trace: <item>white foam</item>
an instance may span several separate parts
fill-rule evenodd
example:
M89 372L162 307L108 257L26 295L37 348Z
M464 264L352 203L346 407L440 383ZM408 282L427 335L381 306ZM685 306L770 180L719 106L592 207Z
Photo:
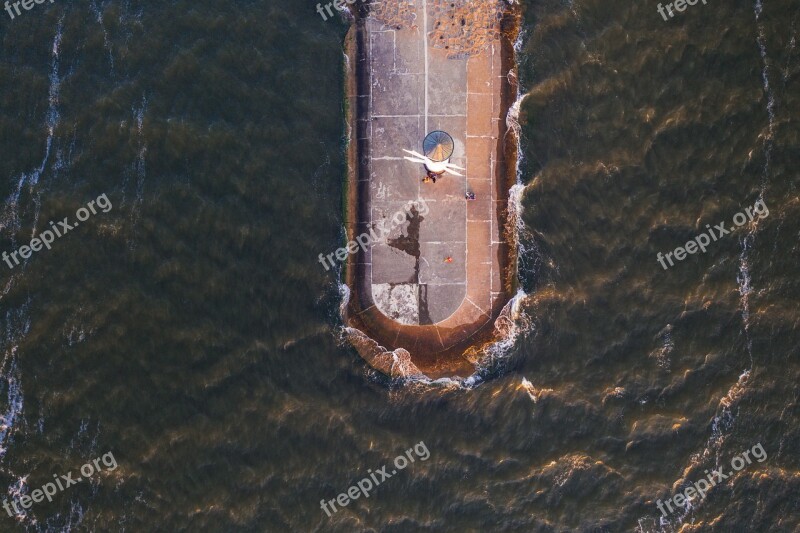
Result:
M107 31L104 24L102 11L98 7L94 0L90 4L90 8L95 16L96 20L100 26L104 37L104 46L108 53L111 74L114 75L114 60L112 50Z

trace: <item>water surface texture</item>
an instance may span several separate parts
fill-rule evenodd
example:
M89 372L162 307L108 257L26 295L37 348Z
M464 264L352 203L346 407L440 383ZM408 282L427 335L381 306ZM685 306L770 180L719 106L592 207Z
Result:
M348 26L339 19L323 21L311 1L107 1L91 0L38 5L12 20L1 11L0 30L0 251L11 252L104 193L113 204L12 269L0 262L0 489L12 500L110 451L119 463L11 518L0 509L0 531L408 531L597 532L635 531L790 532L800 529L798 307L800 112L800 5L790 0L695 4L665 22L654 3L592 0L523 2L524 20L518 48L521 133L519 182L510 195L519 211L520 287L509 335L479 380L396 383L371 370L341 338L339 273L322 269L317 258L342 246L346 132L342 40ZM663 518L656 505L760 442L767 455L713 488L704 500ZM319 507L421 441L431 452L329 518ZM665 270L657 258L760 201L770 212Z

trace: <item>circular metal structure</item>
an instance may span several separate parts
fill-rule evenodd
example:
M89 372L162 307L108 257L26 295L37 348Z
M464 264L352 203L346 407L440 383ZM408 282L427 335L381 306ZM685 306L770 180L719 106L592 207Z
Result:
M428 134L423 141L423 154L429 159L434 162L441 162L446 161L452 156L454 149L454 142L452 137L444 131L437 130Z

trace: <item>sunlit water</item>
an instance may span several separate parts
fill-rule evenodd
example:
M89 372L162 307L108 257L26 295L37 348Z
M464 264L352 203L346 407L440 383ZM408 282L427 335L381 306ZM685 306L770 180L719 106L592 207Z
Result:
M795 531L800 525L796 504L800 434L798 398L798 187L800 54L796 45L800 6L787 0L697 4L666 23L651 4L626 2L528 2L519 44L521 153L518 184L512 191L520 253L519 287L492 361L469 381L393 382L371 370L342 340L340 276L322 269L316 259L342 245L344 141L342 21L322 21L311 2L151 2L93 1L39 5L14 20L0 20L0 251L10 251L104 192L114 205L12 270L0 265L0 487L16 498L110 450L121 466L12 518L0 510L0 530L85 531L676 531L683 524L696 524L694 531ZM662 519L655 505L760 441L769 459L747 467L689 509ZM655 259L759 200L763 198L771 213L665 271ZM431 458L414 464L329 519L319 506L422 440Z

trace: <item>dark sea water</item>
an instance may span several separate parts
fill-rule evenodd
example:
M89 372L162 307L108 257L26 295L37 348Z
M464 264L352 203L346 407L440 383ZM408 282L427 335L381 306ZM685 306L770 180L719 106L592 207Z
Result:
M12 251L105 192L112 204L11 271L0 262L0 483L6 498L20 496L110 451L119 464L12 518L0 508L0 531L217 531L790 532L800 530L800 368L799 351L800 123L800 5L794 0L701 2L665 23L651 1L526 2L519 51L521 158L516 195L521 213L517 329L479 386L391 382L373 371L341 340L339 277L316 261L342 244L345 161L343 38L347 23L322 19L306 1L61 1L39 5L12 21L0 11L0 251ZM767 455L715 487L703 501L660 522L656 505L760 442ZM431 458L416 462L328 519L318 502L333 498L422 440ZM656 258L761 200L770 215L743 227L665 271Z

